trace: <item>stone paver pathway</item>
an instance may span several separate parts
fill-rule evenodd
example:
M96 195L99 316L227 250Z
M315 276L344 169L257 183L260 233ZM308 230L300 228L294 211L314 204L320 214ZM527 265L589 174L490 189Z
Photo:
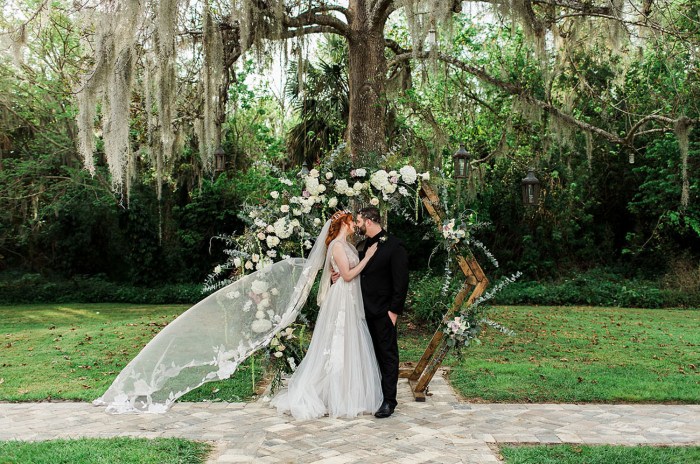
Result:
M296 421L288 416L280 416L262 400L255 403L179 403L164 415L109 415L87 403L42 403L0 404L0 440L44 440L60 438L129 436L138 437L178 437L215 442L215 450L210 459L210 463L254 462L267 463L422 463L482 463L499 462L496 445L504 443L547 443L691 445L700 445L700 405L473 404L459 401L443 377L437 374L431 385L432 396L424 403L413 402L406 380L399 382L400 404L392 418L378 420L368 415L353 420L325 418L309 421Z

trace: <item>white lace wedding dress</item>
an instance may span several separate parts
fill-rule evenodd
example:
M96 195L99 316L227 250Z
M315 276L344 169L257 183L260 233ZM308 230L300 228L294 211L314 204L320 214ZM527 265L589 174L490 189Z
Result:
M280 411L290 413L298 420L317 418L326 415L333 417L354 417L363 413L374 413L381 404L382 398L380 373L365 318L359 276L348 283L341 278L331 286L322 302L311 342L306 355L289 380L287 389L283 390L272 400L271 405ZM347 256L351 268L360 263L357 251L343 239L336 239L330 243L327 251L331 266L337 271L337 266L332 256L333 247L342 247Z

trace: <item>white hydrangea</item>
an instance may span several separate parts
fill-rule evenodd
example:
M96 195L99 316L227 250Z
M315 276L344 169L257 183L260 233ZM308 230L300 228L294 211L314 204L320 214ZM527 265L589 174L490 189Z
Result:
M422 174L422 180L423 180L427 181L430 180L430 173L428 172L426 172Z
M328 203L328 207L332 208L336 207L338 203L338 199L335 197L333 197L329 199Z
M227 298L231 299L235 299L241 296L239 291L231 291L226 294Z
M248 300L244 305L242 309L245 312L249 312L251 308L253 303L252 300Z
M340 194L345 194L345 193L349 188L349 186L347 180L343 179L336 179L335 184L335 191Z
M258 218L256 218L254 222L255 226L256 226L260 228L264 228L268 225L262 219Z
M308 191L310 195L315 196L320 194L324 192L326 188L325 185L319 183L318 179L314 177L307 177L305 180L305 187L307 191Z
M270 192L270 196L274 199L278 199L279 197L279 192L275 191L271 191L273 192Z
M266 253L268 257L275 258L277 255L277 251L275 250L268 250Z
M353 190L357 192L360 192L365 186L365 184L361 182L355 182L355 184L353 186Z
M262 294L268 290L268 283L264 281L259 280L255 280L251 285L251 289L253 293L258 294Z
M284 239L288 238L292 235L293 231L293 227L289 221L286 217L279 218L273 225L275 233L280 239Z
M378 190L384 191L385 187L390 184L389 179L389 174L384 170L378 170L370 176L370 184Z
M364 177L366 174L366 170L362 168L357 168L359 169L355 169L351 174L355 177Z
M309 173L309 177L316 178L318 178L320 174L318 170L314 168Z
M403 196L408 196L409 194L408 190L405 187L401 186L398 189L399 193Z
M272 325L271 321L267 319L257 319L252 323L251 328L254 332L258 333L262 333L267 331L271 329Z
M412 184L416 182L417 178L417 173L414 167L410 166L411 165L406 165L399 170L399 172L403 181L408 184Z
M277 237L272 235L268 235L266 239L266 243L269 248L273 248L277 246L280 242L280 239Z
M292 181L285 178L280 178L279 181L283 184L288 186L292 186L293 184L293 182Z

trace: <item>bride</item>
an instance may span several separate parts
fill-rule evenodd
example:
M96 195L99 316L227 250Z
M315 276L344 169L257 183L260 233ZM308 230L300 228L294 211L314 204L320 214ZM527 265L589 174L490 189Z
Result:
M373 413L382 404L381 377L365 317L360 282L357 278L377 249L377 243L368 249L364 259L360 260L354 247L347 242L347 237L355 232L355 225L351 214L341 210L333 215L325 242L327 246L326 260L319 290L318 301L320 309L310 345L306 355L288 382L288 388L277 395L270 404L281 412L289 412L297 419L310 419L328 415L332 417L354 417L363 413ZM342 277L331 287L329 272L331 268Z
M106 391L92 403L105 408L108 413L165 413L181 396L205 383L229 378L244 361L262 347L268 345L274 336L293 322L306 301L318 272L323 270L318 300L322 306L308 353L291 380L288 390L274 399L274 404L298 417L317 417L324 414L351 416L376 409L381 402L380 376L365 320L359 281L354 279L377 249L369 250L365 259L360 261L354 248L345 241L354 230L352 216L346 212L338 212L325 223L307 258L289 258L263 267L218 290L187 310L161 330L121 372ZM331 268L341 271L344 279L330 287Z

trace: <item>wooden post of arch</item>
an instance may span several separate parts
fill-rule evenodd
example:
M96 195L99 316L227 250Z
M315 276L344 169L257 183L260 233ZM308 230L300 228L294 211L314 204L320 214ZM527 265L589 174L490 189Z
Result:
M400 369L399 377L408 378L415 401L424 401L429 384L449 351L449 347L444 339L444 333L441 326L435 333L418 363L404 363ZM467 299L466 304L470 305L483 293L489 282L480 266L472 255L464 256L458 255L456 259L461 270L466 278L450 309L443 317L443 322L448 321ZM441 209L438 195L429 183L423 182L419 193L424 206L436 223L437 227L441 230L445 219L445 214Z

